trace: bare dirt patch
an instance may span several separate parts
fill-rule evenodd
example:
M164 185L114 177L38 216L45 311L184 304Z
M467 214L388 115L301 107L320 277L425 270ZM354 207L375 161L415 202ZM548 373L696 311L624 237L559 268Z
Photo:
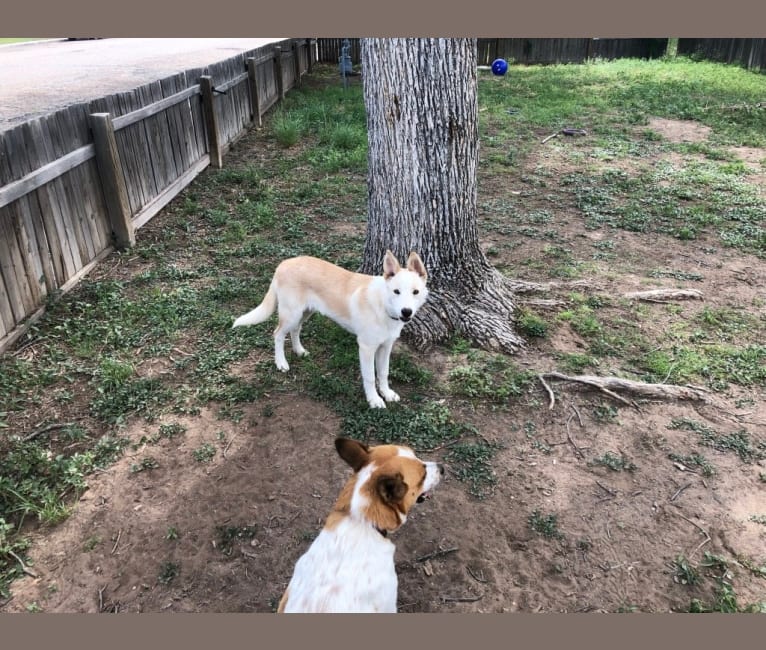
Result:
M710 127L691 120L678 120L654 117L649 120L649 128L655 131L671 142L679 143L682 142L703 142L708 138L711 132Z

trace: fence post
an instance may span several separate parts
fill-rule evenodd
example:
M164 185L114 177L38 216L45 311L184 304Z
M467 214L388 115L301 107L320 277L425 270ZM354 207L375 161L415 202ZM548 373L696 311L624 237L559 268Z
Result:
M282 63L282 46L274 46L275 61L276 69L276 77L278 94L280 101L284 100L285 92L284 73Z
M258 127L262 126L261 112L260 107L260 91L258 85L256 70L257 68L254 56L247 59L247 64L249 84L252 109L253 114L252 121L256 123Z
M297 41L293 41L292 46L295 79L295 86L301 86L301 67L300 63L301 45Z
M222 158L217 119L215 111L212 77L208 76L203 76L199 78L203 104L203 111L207 130L208 144L210 159L212 165L217 168L222 168Z
M135 245L135 235L128 198L127 190L117 147L113 122L109 113L97 113L89 115L94 141L98 169L101 180L112 232L116 248L126 248Z
M310 75L313 70L315 60L314 57L316 48L317 40L315 39L307 39L308 49L308 67L307 71Z

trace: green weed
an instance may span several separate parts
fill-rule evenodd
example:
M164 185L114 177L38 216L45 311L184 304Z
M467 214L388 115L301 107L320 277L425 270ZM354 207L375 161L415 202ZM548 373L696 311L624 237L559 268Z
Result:
M601 457L595 458L587 464L591 466L602 466L616 472L621 471L628 471L632 472L638 470L637 466L622 453L619 456L607 450Z
M206 463L211 461L214 457L216 453L216 448L210 443L203 443L199 448L193 450L192 454L195 460L200 463Z
M689 455L681 455L672 453L668 455L670 459L683 465L689 468L699 468L703 476L708 477L714 476L716 473L715 467L702 455L695 452Z
M252 540L255 536L257 532L257 527L248 525L242 526L227 525L229 526L216 526L216 547L225 555L230 556L234 549L234 545L239 542L246 540Z
M562 539L565 537L558 528L558 516L554 513L550 513L544 516L537 508L528 516L528 522L530 529L547 539Z
M700 577L698 569L690 564L688 560L683 555L679 555L672 564L673 574L673 578L675 582L685 585L692 586L699 582Z
M483 441L477 442L462 442L451 446L445 457L453 474L461 481L467 483L469 493L480 499L490 496L497 482L497 478L492 466L491 462L497 451L498 447Z
M180 573L180 564L172 561L166 561L161 565L158 580L162 584L168 586Z
M685 418L678 418L672 420L668 428L692 431L699 435L701 443L705 446L711 447L719 451L731 451L737 454L743 462L748 463L756 462L766 458L766 441L752 441L749 432L743 429L727 434L722 434L708 426L696 421Z

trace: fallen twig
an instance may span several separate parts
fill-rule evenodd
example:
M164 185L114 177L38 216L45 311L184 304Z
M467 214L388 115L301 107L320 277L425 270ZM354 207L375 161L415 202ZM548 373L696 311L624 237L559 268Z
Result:
M567 438L569 442L570 442L576 453L580 458L584 458L584 454L574 441L571 435L570 427L570 423L574 416L572 413L566 423Z
M74 423L69 422L65 423L56 423L45 426L37 429L25 436L22 440L25 442L31 440L40 435L58 429L74 426Z
M457 438L429 450L431 452L437 451L454 445L460 442L463 438Z
M694 526L700 531L704 534L706 539L701 542L688 556L689 560L704 545L710 542L711 538L708 532L703 528L695 522L679 512L674 511L676 515L680 517L690 523Z
M580 427L583 428L584 426L581 414L579 410L576 405L572 404L571 403L570 407L574 410L577 415Z
M436 551L417 558L415 560L416 562L420 562L437 557L443 556L459 550L459 547L453 547L448 549L440 549Z
M114 554L117 548L121 538L122 530L120 529L117 536L115 543L111 551L111 554Z
M234 434L234 435L223 450L222 453L223 458L226 458L226 453L237 436L239 432L238 432Z
M550 140L559 136L560 132L556 132L548 136L541 141L541 144L544 144Z
M617 492L603 485L600 481L596 480L596 484L604 490L613 497L617 497Z
M481 578L476 575L472 570L470 566L466 565L467 570L472 577L476 580L481 583L485 583L489 582L487 580L483 578L483 572L480 573L482 573L482 577Z
M104 611L103 610L103 593L106 588L107 585L102 586L98 591L99 605L99 613Z
M690 487L691 487L692 483L688 483L680 488L670 497L670 501L672 502L674 501L679 497L681 493Z
M475 602L481 600L483 597L483 595L472 597L456 597L442 596L441 599L443 603L452 602Z
M36 578L38 577L36 573L26 565L24 561L12 550L8 549L7 553L15 559L19 564L21 566L22 572L31 577Z

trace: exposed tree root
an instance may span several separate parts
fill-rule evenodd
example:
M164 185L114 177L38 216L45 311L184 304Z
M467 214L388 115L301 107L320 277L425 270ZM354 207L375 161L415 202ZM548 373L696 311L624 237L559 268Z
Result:
M664 303L675 300L695 299L704 300L703 295L701 291L690 289L656 289L652 290L633 292L624 294L625 298L650 302L655 302Z
M424 350L436 343L444 342L456 334L465 337L483 349L513 353L524 347L525 341L514 330L514 316L515 306L514 293L515 283L507 280L496 271L492 271L488 280L477 290L460 287L455 288L431 287L429 300L419 311L415 320L406 327L403 334L406 340L417 349Z
M537 375L549 395L549 409L553 408L555 404L554 392L545 379L556 379L584 384L595 388L624 404L637 407L636 403L621 396L615 391L624 391L640 397L659 399L673 399L709 402L705 389L689 385L683 386L668 384L655 384L640 382L614 377L603 377L588 375L571 376L556 372L549 372Z

